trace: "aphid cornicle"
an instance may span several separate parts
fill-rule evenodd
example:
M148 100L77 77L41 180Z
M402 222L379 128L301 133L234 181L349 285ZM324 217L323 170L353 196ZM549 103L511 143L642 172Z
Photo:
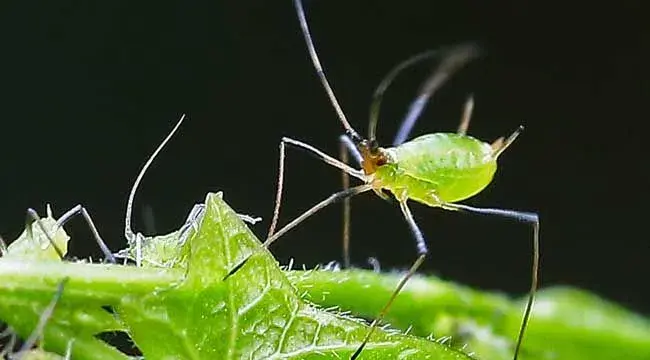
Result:
M514 350L514 360L518 356L532 308L537 287L537 274L539 266L539 219L536 213L499 209L473 207L455 202L469 198L481 191L490 183L497 167L496 162L500 154L511 145L524 128L520 127L506 139L500 138L491 144L485 143L465 134L468 127L473 105L472 97L465 103L465 110L457 133L439 133L421 136L405 143L412 127L431 96L453 72L477 55L477 48L472 45L455 46L445 51L429 51L413 57L399 64L386 76L377 89L371 104L368 137L363 139L351 126L341 108L325 76L310 35L301 0L293 0L309 54L321 82L345 130L345 134L341 138L343 147L351 153L362 169L358 170L347 165L347 153L342 153L343 162L306 143L286 137L281 140L280 145L278 188L273 217L264 246L268 246L288 231L323 208L340 200L344 200L344 264L349 265L348 247L349 200L352 196L372 190L382 198L387 198L386 191L394 196L415 239L419 255L406 274L402 277L388 301L373 321L367 334L350 359L355 359L360 355L377 325L383 318L397 295L423 262L428 252L426 241L412 215L407 202L413 200L430 206L450 210L509 218L533 225L533 247L531 285L528 299ZM344 171L344 190L333 194L306 211L275 233L282 195L284 173L285 149L287 145L308 151L326 163ZM442 54L442 59L436 70L425 82L418 96L411 105L395 139L393 147L383 148L378 145L375 135L380 103L383 94L397 74L414 63ZM347 175L360 179L364 183L348 189Z

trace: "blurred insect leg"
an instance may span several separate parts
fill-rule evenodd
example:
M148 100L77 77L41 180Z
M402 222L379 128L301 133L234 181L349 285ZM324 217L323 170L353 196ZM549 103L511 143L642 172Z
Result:
M445 50L445 54L439 65L435 68L433 72L423 83L415 100L410 104L406 115L400 126L396 136L392 145L397 146L403 143L408 137L414 125L430 99L433 95L448 79L452 75L480 53L477 46L473 44L462 44L451 47Z
M6 359L8 354L12 352L16 344L17 340L16 335L10 326L6 324L6 328L0 333L0 342L2 343L2 347L0 349L0 359Z
M276 228L281 204L283 189L285 161L285 149L287 144L306 151L328 164L348 173L348 174L361 180L365 180L363 173L336 159L326 154L312 146L297 140L285 137L282 137L279 148L280 150L279 160L278 181L275 203L273 214L267 237L267 240L273 236Z
M343 222L342 235L344 268L349 268L350 266L349 246L350 242L350 233L351 207L350 198L345 198L343 201ZM362 156L350 138L346 135L342 135L339 137L340 143L340 158L343 163L348 164L350 153L354 157L358 165L361 166L362 160ZM343 190L347 190L350 185L349 175L345 171L341 171Z
M473 95L470 95L464 104L464 108L462 117L457 132L458 134L465 135L467 132L469 125L474 106Z
M116 263L116 259L102 239L91 217L86 209L81 205L79 204L69 210L57 220L57 229L62 226L66 223L74 216L80 213L83 217L88 225L97 243L105 257L105 259L112 263Z
M540 223L538 214L534 213L500 209L484 208L477 208L466 205L446 203L441 206L446 209L462 211L484 215L498 216L512 219L529 224L533 225L533 250L532 261L531 282L529 294L516 344L513 360L517 359L524 337L526 328L530 318L532 311L535 295L538 285L539 258L540 256L539 241Z
M356 359L361 353L379 323L385 316L397 296L408 281L415 273L425 259L428 253L428 249L423 234L416 223L408 206L405 200L400 200L399 202L401 210L415 240L419 256L415 261L407 273L400 280L397 286L391 295L388 301L371 324L369 329L362 343L352 356L351 360Z
M343 253L343 264L344 268L349 268L350 266L349 246L350 242L350 232L351 210L350 197L343 199L342 237ZM347 164L349 160L348 157L348 152L345 141L340 141L340 157L341 161ZM344 171L341 172L342 180L342 186L344 191L350 188L350 182L349 175ZM345 135L340 138L348 139Z
M20 359L24 353L33 347L41 336L45 327L47 323L51 317L57 304L61 297L64 289L65 284L68 280L68 278L64 278L57 286L57 290L54 296L39 318L39 320L36 327L24 343L14 358L16 359Z
M1 235L0 237L0 257L5 255L5 254L7 251L7 245Z
M361 167L363 159L359 151L352 141L349 136L344 134L339 137L339 140L342 145L342 149L346 149L354 158L357 166ZM343 156L343 150L341 150L341 156Z
M367 259L369 264L372 266L373 272L377 273L381 273L381 267L380 263L378 259L374 257L370 257Z
M66 351L64 359L66 360L70 360L72 359L71 354L72 356L72 347L74 343L75 339L76 338L73 338L69 340L67 344Z
M41 230L47 238L51 246L53 247L60 259L63 259L65 255L61 249L57 245L54 241L50 234L42 223L40 217L36 211L32 208L28 208L27 210L26 229L31 239L33 239L32 226L31 227L32 222L36 222ZM56 232L58 228L53 231Z

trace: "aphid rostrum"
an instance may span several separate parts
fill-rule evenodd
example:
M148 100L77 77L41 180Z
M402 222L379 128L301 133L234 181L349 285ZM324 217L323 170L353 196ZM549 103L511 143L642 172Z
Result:
M396 200L416 242L418 257L400 281L387 303L372 323L367 335L351 359L358 357L375 329L402 288L423 262L428 252L426 241L412 215L407 201L412 200L429 206L449 210L504 217L531 224L533 228L533 251L531 287L514 351L514 360L518 355L532 308L537 284L537 275L539 264L539 219L536 213L489 208L479 208L457 203L473 196L481 191L490 183L497 168L497 159L514 141L523 130L522 126L506 139L501 138L490 145L465 134L468 126L473 104L472 97L467 101L463 117L457 133L436 133L421 136L404 143L417 118L432 95L452 73L475 55L477 48L468 45L454 47L442 53L443 59L437 69L425 82L418 97L413 101L396 137L393 147L385 148L379 146L375 137L379 106L383 93L395 76L405 68L419 61L433 56L437 52L429 52L418 55L398 65L382 82L375 93L371 107L368 137L364 138L351 126L344 114L325 76L310 35L301 0L293 0L310 56L320 80L345 130L342 142L361 166L358 170L304 142L285 137L280 142L278 189L274 214L264 246L268 246L288 231L326 206L362 193L372 191L382 198L392 195ZM285 149L287 145L305 150L348 175L360 180L364 183L335 193L317 204L275 232L282 195L284 171ZM347 263L347 223L349 216L349 206L345 206L344 259Z

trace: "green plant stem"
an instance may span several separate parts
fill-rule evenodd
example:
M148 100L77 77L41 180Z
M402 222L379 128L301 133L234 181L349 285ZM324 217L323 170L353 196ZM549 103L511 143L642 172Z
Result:
M521 359L650 359L650 320L587 292L567 287L556 287L541 290L538 295L522 349ZM512 357L512 347L521 323L525 299L512 300L500 294L476 290L432 277L414 277L400 294L386 317L387 322L400 329L411 328L413 335L426 336L432 333L435 337L448 336L459 339L458 345L466 344L480 359L507 359ZM291 278L296 287L307 295L308 299L323 307L335 307L362 317L373 318L383 306L402 274L380 274L370 271L353 269L342 271L292 271Z

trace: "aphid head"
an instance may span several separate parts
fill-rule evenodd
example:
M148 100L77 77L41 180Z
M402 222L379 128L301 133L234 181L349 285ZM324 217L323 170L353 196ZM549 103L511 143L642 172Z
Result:
M368 175L373 174L377 169L379 167L389 162L389 157L385 149L379 147L377 141L373 139L369 140L364 139L357 143L357 147L362 157L362 167L365 174Z

